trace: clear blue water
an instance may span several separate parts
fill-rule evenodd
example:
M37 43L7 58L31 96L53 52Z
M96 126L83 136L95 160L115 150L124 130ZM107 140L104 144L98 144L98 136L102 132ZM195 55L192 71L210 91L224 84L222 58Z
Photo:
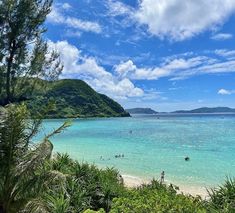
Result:
M166 179L176 184L188 184L196 186L203 186L210 187L221 183L228 176L235 176L235 115L160 115L156 116L137 116L129 118L80 119L74 120L73 125L64 132L52 139L55 152L66 152L79 161L94 163L100 167L104 167L108 166L117 168L121 173L140 177L146 179L154 178L159 178L161 171L164 170L166 174ZM39 139L43 137L41 136L62 124L64 120L45 120L43 124L44 127L42 133L36 138ZM114 158L118 154L124 154L124 158ZM183 158L189 155L190 161L186 162ZM99 159L101 155L103 159Z

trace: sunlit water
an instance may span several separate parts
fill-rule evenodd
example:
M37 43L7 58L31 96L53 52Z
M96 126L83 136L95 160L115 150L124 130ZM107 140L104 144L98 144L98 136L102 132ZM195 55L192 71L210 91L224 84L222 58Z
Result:
M108 166L117 168L121 173L140 177L146 179L154 178L159 178L161 171L165 171L167 180L175 183L209 187L214 186L222 182L226 176L235 176L235 115L160 115L155 116L138 116L127 118L84 119L80 119L73 121L73 125L64 132L52 139L54 146L54 152L67 152L71 157L80 161L94 163L100 167L104 167ZM37 137L37 141L44 134L61 125L64 120L45 120L43 124L43 132ZM124 158L114 158L120 154L124 154ZM184 161L185 156L190 156L190 161Z

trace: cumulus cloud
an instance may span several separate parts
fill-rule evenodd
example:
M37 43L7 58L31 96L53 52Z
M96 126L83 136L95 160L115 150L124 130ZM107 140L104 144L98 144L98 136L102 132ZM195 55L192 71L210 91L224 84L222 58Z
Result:
M172 76L181 76L183 72L187 70L192 69L204 63L209 59L206 57L200 56L202 57L195 57L187 59L182 58L178 58L170 60L168 60L164 63L159 66L147 68L139 68L130 60L127 61L115 66L115 70L117 74L121 77L128 77L132 79L145 79L150 80L155 79L155 80L163 77Z
M185 54L175 55L171 57L167 57L164 62L156 66L148 67L138 67L132 60L124 61L119 64L114 66L114 70L120 78L128 77L126 78L141 80L149 80L158 79L163 77L167 77L173 80L180 80L191 77L197 75L209 74L222 73L231 73L235 72L235 59L233 55L235 56L235 51L231 50L225 50L217 50L213 53L211 53L215 55L209 56L202 55L200 56L192 54ZM217 58L218 55L223 56L222 60Z
M84 56L80 50L76 47L70 44L66 41L59 41L55 43L49 40L48 44L51 49L56 49L60 54L61 60L64 65L64 69L61 78L75 78L84 80L96 90L99 92L106 94L116 99L125 99L131 97L139 97L144 95L144 91L140 88L136 87L128 78L119 79L114 76L103 67L99 65L96 59L92 57Z
M233 38L233 35L228 33L218 33L220 34L216 34L211 37L211 39L216 40L222 40L220 41L227 40Z
M223 95L228 95L235 94L235 90L231 90L221 89L218 91L218 94Z
M235 0L196 0L198 1L192 0L185 1L179 0L140 0L137 10L126 5L118 1L108 0L109 6L112 15L123 15L125 14L133 20L141 25L145 25L150 33L162 39L166 38L171 40L180 41L185 39L190 38L198 34L207 30L213 30L217 28L223 24L226 20L235 10ZM230 34L221 34L214 35L214 39L225 39L232 38Z
M147 25L150 32L155 35L161 38L168 37L174 40L183 40L189 38L202 32L206 30L211 29L223 23L226 18L235 10L235 0L206 0L208 1L200 0L195 1L193 0L184 1L178 0L167 0L169 1L161 0L157 1L153 0L141 0L139 11L135 14L139 22Z
M63 9L66 10L70 8L71 7L70 5L65 3L61 6L57 5L54 6L50 14L48 15L47 20L49 23L56 24L62 24L67 26L67 27L83 31L87 32L100 33L102 32L102 27L98 24L100 23L90 21L86 21L73 17L68 16L63 13L62 12Z

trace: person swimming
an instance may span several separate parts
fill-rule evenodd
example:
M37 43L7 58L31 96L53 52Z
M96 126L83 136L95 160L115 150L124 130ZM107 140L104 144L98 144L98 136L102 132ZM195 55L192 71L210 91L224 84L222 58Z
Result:
M185 161L189 161L191 159L187 156L183 159L185 159Z

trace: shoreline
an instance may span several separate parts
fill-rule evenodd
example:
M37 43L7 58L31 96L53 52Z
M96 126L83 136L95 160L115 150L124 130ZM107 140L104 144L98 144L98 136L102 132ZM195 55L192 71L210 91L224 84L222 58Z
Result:
M178 184L177 183L173 185L175 185L179 187L179 189L178 193L182 193L186 195L199 196L200 196L204 199L206 199L208 198L208 194L206 189L205 187L195 186L186 185ZM122 175L124 181L124 185L129 188L132 188L137 187L143 184L147 184L151 182L150 181L149 179L143 179L139 177L134 176L125 174L121 174L121 177ZM170 181L165 181L165 185L166 183L167 185L171 183Z

